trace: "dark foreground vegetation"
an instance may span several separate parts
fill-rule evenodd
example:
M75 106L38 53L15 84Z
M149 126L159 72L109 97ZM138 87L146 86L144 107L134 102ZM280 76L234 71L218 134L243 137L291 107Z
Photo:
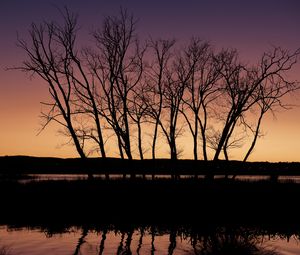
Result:
M300 185L295 183L277 183L269 181L249 182L225 179L218 179L213 182L202 179L183 179L179 180L165 179L148 180L140 179L129 179L103 180L96 179L92 180L64 181L45 181L22 183L15 181L1 181L0 189L1 199L0 224L12 223L49 224L65 224L75 225L105 223L152 224L175 224L210 225L227 223L240 225L245 224L271 225L276 224L290 225L300 228L300 209L298 205L300 194Z
M205 179L183 179L179 180L167 179L143 180L145 179L134 179L59 181L43 181L23 183L16 181L1 181L0 186L1 201L0 220L0 225L7 225L10 229L25 227L42 230L49 238L54 234L67 232L76 230L81 232L78 243L74 245L74 254L79 254L81 247L90 231L101 233L99 237L99 250L105 253L105 238L111 231L122 238L118 251L129 251L133 250L131 243L133 235L139 235L139 243L137 249L143 245L143 237L151 235L151 252L155 255L155 240L157 236L164 234L170 237L169 242L168 253L172 255L179 237L189 240L195 254L229 254L259 254L280 254L272 251L260 248L264 238L300 238L300 210L298 203L300 192L300 185L295 183L277 183L269 181L249 182L226 179L217 179L212 182Z

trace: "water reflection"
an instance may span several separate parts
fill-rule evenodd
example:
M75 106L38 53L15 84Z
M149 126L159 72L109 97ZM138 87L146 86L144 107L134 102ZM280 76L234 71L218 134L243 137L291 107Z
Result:
M268 249L264 246L262 241L263 237L262 236L250 235L246 233L243 234L230 231L228 232L220 231L208 236L203 236L198 239L193 241L194 253L198 255L219 255L223 254L240 255L240 254L247 255L278 255L281 254L273 249Z
M0 244L0 255L10 255L11 254L10 249L10 247L3 245L1 246Z
M81 236L80 237L76 246L76 248L74 254L75 255L79 255L80 253L81 246L85 243L85 238L87 237L88 233L88 229L84 227L83 227Z
M56 181L65 180L69 181L82 180L87 180L88 176L84 174L27 174L29 175L24 175L19 178L19 183L28 183L34 181ZM234 177L235 180L256 182L255 181L269 180L271 176L260 176L242 175L244 176L239 175L233 176L215 175L213 179L230 179ZM277 182L285 183L288 182L300 183L300 176L281 176L277 178ZM158 179L169 179L172 177L168 175L136 175L136 178L147 180ZM116 174L109 177L104 174L94 174L93 178L102 180L106 179L123 179L124 176ZM195 178L203 179L206 177L203 175L197 175L197 177L189 175L181 175L180 178L185 179ZM125 176L125 178L129 178L131 177Z
M140 230L140 235L138 243L137 250L136 248L137 255L140 255L140 251L143 243L143 239L145 232L144 227L141 227Z
M126 232L122 232L121 235L121 240L119 244L119 246L117 250L117 255L130 255L132 254L131 247L132 238L134 230L132 229L133 230L129 230Z
M172 255L173 254L176 247L176 231L172 230L171 231L169 235L169 241L170 243L168 249L168 255Z
M196 231L190 227L170 228L162 228L155 226L144 226L124 228L119 228L115 226L104 226L99 229L95 229L86 227L66 229L63 233L49 233L49 230L31 229L19 228L17 229L6 226L0 229L0 255L6 255L4 247L11 247L8 254L14 255L19 254L27 255L31 254L41 254L48 255L52 254L61 255L65 254L84 255L101 255L106 254L129 255L135 254L139 255L146 254L153 254L158 255L162 254L175 255L183 254L190 255L233 255L237 254L250 255L273 255L296 254L300 254L299 236L293 235L294 239L290 239L290 234L276 233L267 230L225 227L220 227L213 229L200 229Z
M102 233L102 236L99 249L99 255L102 255L104 251L104 246L106 238L107 230L106 228L105 228Z

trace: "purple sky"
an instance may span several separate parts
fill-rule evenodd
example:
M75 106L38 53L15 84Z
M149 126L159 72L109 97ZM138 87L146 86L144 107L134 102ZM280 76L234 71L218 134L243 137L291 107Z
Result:
M163 1L153 0L149 1L131 0L124 1L119 0L107 1L99 0L95 1L87 0L62 0L58 1L50 0L10 0L0 2L0 26L3 44L1 42L1 53L4 47L9 47L14 41L16 31L23 32L32 21L40 21L44 19L54 19L58 17L57 7L61 8L65 5L79 14L80 23L86 29L101 22L103 15L118 13L120 6L126 8L138 18L140 34L164 37L175 37L179 39L188 38L195 35L221 46L237 48L241 50L265 49L268 45L273 44L291 48L299 47L300 41L300 0L294 0L189 0L182 1L175 0Z

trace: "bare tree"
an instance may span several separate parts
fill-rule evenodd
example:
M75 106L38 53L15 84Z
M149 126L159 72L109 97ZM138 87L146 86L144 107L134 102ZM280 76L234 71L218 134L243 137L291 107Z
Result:
M166 75L166 79L164 87L163 98L163 105L164 115L159 122L161 128L164 134L170 149L170 153L171 159L177 159L179 151L177 150L177 146L176 142L178 135L181 135L182 128L178 127L178 123L180 110L185 89L187 79L189 79L189 75L184 68L183 64L182 59L179 58L173 62L172 68L167 71Z
M40 25L32 24L29 30L29 40L18 39L18 46L26 52L27 58L17 69L40 77L48 86L50 101L41 103L47 110L41 113L43 120L42 132L51 122L57 122L63 129L59 132L69 137L81 158L86 158L86 141L93 141L102 157L106 158L105 143L103 137L103 128L109 126L116 138L121 158L132 159L132 133L137 130L137 145L140 158L144 159L144 153L142 131L143 123L150 123L153 128L152 147L152 158L156 159L156 150L159 131L164 135L170 150L171 159L177 159L179 152L176 142L183 129L180 121L184 118L193 139L193 159L198 160L199 137L202 144L203 159L208 160L208 149L211 148L215 151L213 159L218 160L223 151L225 159L229 160L228 149L240 147L245 140L246 129L252 134L252 141L244 158L245 162L252 152L260 135L261 124L265 114L279 108L287 108L282 99L286 95L299 89L300 84L287 78L287 73L296 63L300 50L291 53L276 46L271 51L264 53L258 65L250 66L241 63L236 50L225 50L215 53L210 44L194 37L184 49L175 51L175 40L149 40L148 47L141 44L136 35L136 20L124 10L121 9L119 16L109 16L104 19L102 28L93 33L96 48L82 49L77 46L78 29L76 16L66 9L62 13L63 25L52 22L44 22ZM255 125L249 121L250 112L255 112L257 117ZM146 66L145 53L149 62Z
M141 47L135 35L135 27L136 23L132 15L128 15L127 11L121 10L119 17L106 17L104 21L102 29L94 32L94 37L96 41L99 52L97 59L99 61L93 70L94 74L101 86L103 93L102 102L100 112L114 131L116 135L119 147L120 154L123 159L124 151L128 159L132 159L129 118L129 100L134 89L141 79L143 71L143 56L145 48Z
M287 109L288 105L283 102L282 98L288 94L294 92L300 88L299 82L294 81L290 81L285 77L284 73L290 70L297 61L297 57L300 52L299 50L291 54L286 50L279 48L274 48L273 52L269 52L264 54L261 60L261 62L258 68L263 72L267 72L266 70L268 66L272 65L272 62L278 62L274 65L279 65L273 69L273 74L271 74L265 79L260 83L257 96L258 98L256 105L258 109L258 116L256 126L255 128L251 128L249 125L245 125L251 129L253 135L253 139L249 148L243 160L244 162L248 159L252 152L260 135L260 131L261 125L263 118L267 112L271 112L275 115L275 110L279 108L283 109ZM256 74L260 71L256 70ZM268 71L271 72L272 70Z
M225 105L225 110L218 113L218 117L223 123L222 131L218 135L218 140L214 139L215 145L216 143L214 160L218 160L221 150L225 148L225 155L228 147L226 145L229 141L230 136L232 135L243 107L245 111L249 105L247 100L249 96L252 92L245 84L245 79L243 76L245 71L244 66L239 63L238 60L237 52L233 50L224 50L220 55L219 61L221 61L222 65L222 70L220 70L222 77L222 83L220 89L222 93L223 97L219 101Z
M148 100L144 103L147 103L149 107L148 114L153 121L154 125L154 128L152 144L152 158L155 159L156 157L156 147L159 128L163 106L163 96L165 92L165 85L167 81L167 77L168 69L172 55L172 50L175 44L175 40L164 40L160 39L155 41L151 39L149 43L149 47L153 52L153 61L148 69L146 81L149 87L147 94Z
M28 42L18 38L18 46L24 50L27 55L28 59L23 62L22 66L17 68L18 69L33 75L37 75L45 81L48 86L51 102L41 103L49 108L47 112L42 112L42 116L45 120L42 130L51 122L55 122L66 129L72 140L80 157L86 158L83 148L84 140L80 141L80 135L74 123L74 100L73 93L74 89L73 84L73 75L71 71L74 63L72 53L74 50L76 38L76 16L70 15L67 9L64 18L64 25L59 25L53 22L45 22L39 25L33 23L29 31L29 37Z
M144 159L144 150L142 144L143 141L142 136L142 124L146 122L147 120L146 118L148 114L149 104L149 99L147 93L147 86L140 84L140 85L136 87L130 100L129 109L128 113L131 118L132 122L137 126L137 130L138 148L140 159Z
M222 70L222 75L224 83L223 91L224 93L226 104L228 105L227 112L217 148L214 156L214 160L218 160L221 150L228 147L227 145L239 120L244 114L255 106L258 102L262 102L262 88L267 85L268 89L264 89L267 96L269 90L276 92L276 87L280 89L283 96L285 91L291 91L295 90L295 83L287 81L285 78L286 71L290 70L296 62L299 51L297 51L291 54L280 48L274 48L273 51L264 54L262 58L261 63L258 68L254 67L250 68L238 62L236 51L224 51L222 63L223 62L224 66ZM275 94L271 93L274 98ZM281 97L280 95L277 99Z
M212 49L208 42L204 42L197 38L193 38L185 51L183 56L186 70L186 73L190 76L187 80L186 92L183 99L184 103L182 107L181 111L187 123L193 138L193 149L194 159L198 160L198 150L199 128L200 130L202 145L202 152L204 161L208 159L207 152L207 128L209 116L209 108L211 105L219 95L219 88L217 82L220 77L220 72L221 64L217 57L215 57Z
M101 122L99 113L97 100L99 97L99 91L96 86L94 77L90 73L89 66L90 68L90 61L86 50L82 51L82 53L79 57L79 53L75 52L70 48L70 53L71 57L74 62L74 66L72 70L67 70L71 75L73 84L76 97L76 103L77 112L84 116L86 120L88 116L93 120L90 126L84 126L81 130L85 135L88 139L92 139L98 146L98 150L103 158L106 158L106 154Z

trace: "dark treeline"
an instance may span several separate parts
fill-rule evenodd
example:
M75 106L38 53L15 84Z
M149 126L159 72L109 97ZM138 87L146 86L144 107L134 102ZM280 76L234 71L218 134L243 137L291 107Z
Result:
M300 162L289 163L285 162L272 163L268 162L253 162L231 161L221 160L217 161L191 160L185 159L173 161L168 159L156 159L132 160L116 158L88 158L83 160L80 158L61 158L18 156L5 156L0 158L0 179L11 179L27 178L29 174L92 174L105 175L107 180L110 177L119 176L144 177L151 175L153 180L157 177L170 177L178 179L182 176L188 176L196 179L200 176L238 176L248 175L257 176L270 176L275 182L279 176L300 176Z
M229 150L244 145L246 149L243 161L247 160L252 152L261 133L262 122L267 113L274 113L275 109L286 108L283 98L287 94L295 92L299 87L298 82L288 79L288 73L296 63L300 50L293 52L277 47L273 47L262 55L255 65L244 64L235 49L225 49L217 50L209 42L193 37L186 45L180 45L175 39L156 39L150 38L143 41L138 38L136 19L125 10L121 10L118 16L106 16L101 25L91 33L91 45L87 47L80 46L84 42L78 39L80 34L76 16L67 9L63 12L63 23L45 22L31 26L26 40L18 39L18 46L25 51L27 58L18 69L37 76L44 80L49 90L49 102L42 103L44 108L41 116L44 121L41 131L52 122L56 122L60 127L59 132L69 138L69 142L74 145L81 158L85 158L92 153L97 153L104 158L112 152L107 143L114 141L120 157L129 159L136 158L144 159L147 152L154 160L157 156L159 147L167 145L171 159L177 159L183 152L177 139L183 135L191 137L194 159L229 159Z

